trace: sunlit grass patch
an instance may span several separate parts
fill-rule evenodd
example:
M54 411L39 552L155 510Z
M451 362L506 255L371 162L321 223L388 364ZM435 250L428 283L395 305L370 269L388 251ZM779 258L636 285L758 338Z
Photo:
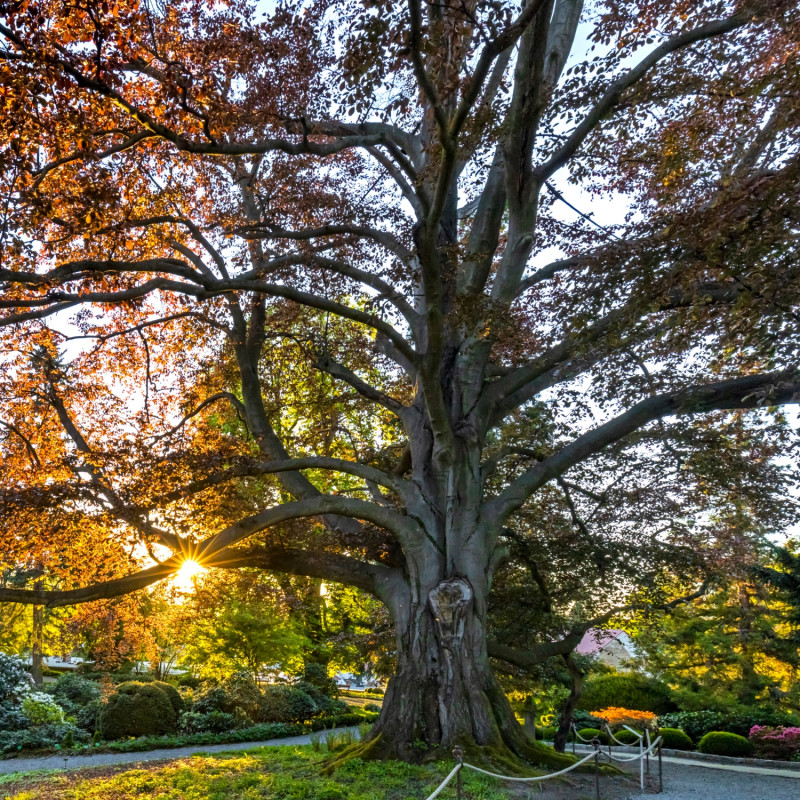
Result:
M308 747L263 748L242 752L197 756L163 765L109 768L97 777L88 770L70 774L16 776L16 781L5 785L1 796L15 800L137 800L148 797L164 800L423 800L439 783L449 771L452 765L442 763L423 766L415 766L397 762L366 762L352 758L331 776L321 774L321 768L329 756L325 751L316 752ZM463 777L465 794L471 800L508 800L521 796L517 788L504 787L492 779L465 772ZM455 787L454 783L439 796L445 800L455 800Z

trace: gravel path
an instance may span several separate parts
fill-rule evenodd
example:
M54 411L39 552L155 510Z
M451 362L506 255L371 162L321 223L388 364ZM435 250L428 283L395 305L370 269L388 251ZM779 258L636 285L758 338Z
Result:
M304 745L310 743L311 739L310 735L299 736L261 741L212 745L197 745L178 748L167 748L142 752L120 753L100 753L83 756L67 756L65 765L65 757L61 755L33 758L19 758L0 761L0 774L7 774L40 770L73 770L95 766L103 766L130 763L137 763L168 759L178 759L201 753L212 753L250 749L255 747ZM339 733L348 729L357 733L358 727L338 729Z
M755 774L747 767L735 767L716 765L693 766L684 761L670 759L670 764L665 757L663 766L664 784L664 793L659 795L647 794L633 794L630 800L702 800L797 800L800 795L800 773L777 775L771 770L760 770ZM601 787L601 797L610 797L603 793Z

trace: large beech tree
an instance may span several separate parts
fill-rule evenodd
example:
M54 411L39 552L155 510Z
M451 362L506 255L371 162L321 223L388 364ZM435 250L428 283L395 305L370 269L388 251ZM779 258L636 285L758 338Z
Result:
M210 566L254 566L350 584L378 596L390 611L397 633L397 670L365 753L415 758L422 739L433 754L460 741L534 755L490 669L486 630L492 576L507 555L503 532L534 517L530 509L550 485L581 495L577 480L629 446L673 458L672 434L700 415L713 427L798 399L798 271L796 250L800 67L797 4L788 0L597 0L442 0L311 0L266 10L243 0L212 2L3 0L0 4L2 211L1 250L3 557L14 564L42 551L65 584L60 591L0 589L1 600L58 606L103 599L141 589L173 573L188 554ZM522 664L570 650L577 630L522 653L507 645L499 655ZM136 571L146 549L160 562Z

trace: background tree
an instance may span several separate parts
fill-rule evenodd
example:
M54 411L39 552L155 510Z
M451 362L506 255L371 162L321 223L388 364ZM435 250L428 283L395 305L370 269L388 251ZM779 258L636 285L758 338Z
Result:
M486 634L491 582L508 553L503 531L518 529L549 492L645 446L672 459L670 435L691 429L694 414L721 428L750 408L745 424L767 425L765 410L798 399L797 133L798 32L794 2L637 0L586 6L575 0L355 4L349 0L282 4L266 15L249 3L88 2L79 9L45 1L0 3L2 254L4 548L13 560L48 549L60 555L70 587L55 592L0 589L3 601L64 605L125 594L167 577L190 555L209 566L254 567L354 585L382 600L396 629L397 670L364 754L420 758L419 739L436 755L458 740L542 758L522 733L490 667ZM621 212L605 227L586 213L564 217L569 185ZM575 630L535 651L505 648L503 658L519 663L571 651ZM651 534L664 559L690 544L670 528ZM529 447L496 448L498 431L526 423ZM136 571L144 547L158 562Z
M301 627L289 614L288 605L279 587L263 575L246 570L232 576L224 573L207 575L190 600L193 620L187 631L184 657L202 675L220 679L237 672L247 672L254 681L267 674L277 675L282 670L293 674L301 671L304 651L311 643L301 634Z

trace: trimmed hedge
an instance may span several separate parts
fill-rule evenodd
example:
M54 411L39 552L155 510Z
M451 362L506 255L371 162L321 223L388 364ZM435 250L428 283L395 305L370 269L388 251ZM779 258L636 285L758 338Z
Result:
M663 747L678 750L694 750L694 744L689 736L682 730L674 728L660 728L657 734L663 737Z
M169 683L161 681L154 681L151 685L160 688L167 696L176 714L179 715L185 710L185 704L183 699L175 686Z
M181 715L179 722L179 728L181 732L186 734L210 732L213 733L223 733L232 730L236 727L236 721L233 714L219 711L213 711L206 713L199 713L189 711Z
M712 731L734 733L747 738L752 727L758 725L773 727L783 726L787 727L800 726L800 716L770 709L748 709L743 711L727 712L701 711L672 713L659 716L659 726L681 729L696 743L706 734Z
M754 745L744 737L733 733L713 731L706 734L701 738L698 744L698 749L701 753L726 756L738 757L749 756L754 752Z
M144 736L120 741L98 742L93 745L82 745L79 749L90 749L94 752L139 752L162 748L182 747L196 745L254 742L303 735L310 732L374 722L378 715L352 713L330 718L318 718L304 724L292 723L258 724L243 728L216 733L210 731L179 735L159 736ZM63 740L65 730L75 728L67 723L61 730L49 732L47 737L42 736L43 729L38 729L39 736L31 737L32 731L19 731L13 734L0 733L0 748L9 753L16 753L21 749L42 748L53 749ZM74 738L78 741L86 741L89 737L83 732L77 731Z
M116 694L110 697L106 706L99 715L98 728L104 739L111 740L132 737L166 734L175 730L177 716L168 696L162 689L152 683L143 683L131 681L118 685Z
M667 686L661 682L632 673L611 673L591 678L587 681L578 705L579 709L591 711L612 707L619 707L641 711L647 711L660 715L676 710L677 706L671 699L670 692Z

